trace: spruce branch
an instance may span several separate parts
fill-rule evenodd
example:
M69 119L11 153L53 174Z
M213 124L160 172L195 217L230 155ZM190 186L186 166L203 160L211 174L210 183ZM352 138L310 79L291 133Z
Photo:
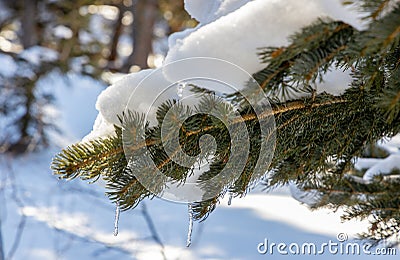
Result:
M260 50L260 55L262 62L267 64L266 68L253 75L263 90L273 95L286 97L290 92L306 91L304 87L314 83L318 79L323 80L322 76L332 64L342 62L348 60L344 55L346 49L352 38L357 32L354 28L347 24L342 22L334 21L326 18L319 20L310 26L305 28L300 32L290 37L291 44L287 47L283 47L273 48L269 47Z
M373 182L359 181L363 173L354 169L353 159L365 155L365 149L385 137L391 137L400 132L400 31L399 27L400 9L399 4L386 0L375 1L363 0L356 4L369 14L370 24L362 32L343 22L321 19L292 36L289 46L260 48L260 58L266 67L253 75L261 87L270 97L271 110L257 115L241 93L218 94L220 98L238 106L240 117L230 122L229 127L245 123L250 139L249 156L238 178L225 180L214 187L205 187L218 191L216 196L193 204L194 220L204 220L215 209L221 198L229 192L232 196L244 196L251 188L254 183L265 177L254 172L257 159L262 155L259 151L260 143L276 135L276 142L274 156L269 166L269 177L264 182L268 189L292 181L305 191L317 191L318 200L314 207L345 208L346 212L345 219L374 217L370 229L362 236L380 241L398 235L400 228L399 173L395 171L390 174L396 178L376 178ZM106 181L110 199L118 202L124 210L134 208L142 199L155 196L140 183L136 176L143 171L149 180L155 177L157 171L178 183L184 183L193 172L191 168L179 165L173 158L179 155L179 149L172 149L171 153L165 152L165 144L169 144L174 136L178 136L182 151L191 156L198 156L203 160L209 160L209 169L201 174L199 181L208 180L218 175L226 166L230 153L230 137L226 125L216 118L205 113L199 113L189 117L181 124L181 119L190 114L192 109L174 101L167 101L157 109L158 125L153 127L147 125L142 115L132 111L121 115L121 125L116 127L116 135L105 138L69 146L54 158L52 165L53 172L63 178L93 180L101 177ZM316 91L319 83L324 80L324 75L333 67L350 71L353 80L345 92L337 96ZM204 135L214 136L217 144L215 154L203 153L198 141ZM221 115L230 113L226 107L216 104L214 99L203 98L199 106L203 108L215 108ZM263 136L260 132L260 120L274 117L276 127ZM167 128L177 129L164 136L160 135L163 121L168 123ZM192 86L195 93L217 94L207 91L207 86ZM142 152L148 152L155 167L151 167L150 162L139 158ZM161 192L166 184L162 181L154 184L153 190ZM292 93L306 92L306 97L298 98L288 95ZM264 94L260 91L250 93L255 96ZM130 146L123 147L130 140L135 140ZM252 91L249 81L249 88L243 91ZM124 152L128 152L128 159Z
M53 159L51 168L54 172L56 174L65 179L72 179L78 177L84 180L88 180L98 178L103 174L105 176L113 172L110 170L114 167L119 165L119 161L123 159L123 152L121 138L121 128L115 127L116 136L111 136L107 138L101 138L88 142L78 143L64 149L57 155ZM120 167L121 170L124 167Z
M376 20L382 17L386 11L390 8L390 6L396 2L397 1L391 0L365 0L361 1L346 1L342 4L347 5L352 5L364 12L367 14L364 18L365 19L369 19Z
M400 18L400 6L396 4L395 8L389 13L382 18L371 24L369 29L361 33L357 38L358 46L362 47L360 52L361 56L375 55L376 54L385 55L388 51L394 47L399 45L400 37L400 27L398 21Z

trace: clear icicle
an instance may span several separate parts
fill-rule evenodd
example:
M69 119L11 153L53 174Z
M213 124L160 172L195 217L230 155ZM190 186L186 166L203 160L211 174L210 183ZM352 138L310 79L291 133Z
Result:
M188 248L191 244L192 235L193 227L193 213L192 204L190 203L189 202L188 207L189 224L187 236L187 241L186 245Z
M180 100L183 96L183 91L186 86L186 83L184 82L182 82L178 84L177 89L177 94Z
M114 223L114 236L117 236L118 234L118 227L119 217L120 211L119 202L116 202L115 218Z
M229 195L228 203L229 207L231 205L233 196L231 192Z

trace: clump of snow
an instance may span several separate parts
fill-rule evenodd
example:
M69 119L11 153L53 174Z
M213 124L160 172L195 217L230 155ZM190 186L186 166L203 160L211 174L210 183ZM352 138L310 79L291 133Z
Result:
M79 34L79 39L82 44L88 44L94 41L95 40L93 36L88 32L84 30L81 30Z
M190 14L190 16L200 22L200 24L206 24L216 20L221 17L233 11L238 9L242 6L251 1L252 0L185 0L184 2L185 6L185 10Z
M39 66L43 62L52 62L57 60L58 58L58 54L59 53L54 50L45 47L39 46L34 46L25 50L19 54L21 58L27 61L32 64Z
M363 169L368 169L363 176L363 180L367 182L372 182L375 176L383 175L387 175L391 173L395 170L400 170L400 134L397 135L389 139L379 141L377 144L378 146L390 154L385 158L358 158L355 163L355 168L360 170Z
M381 159L377 158L357 158L354 163L354 168L359 171L371 168L373 166L381 161Z
M173 48L176 44L180 44L184 38L191 34L191 33L195 31L200 27L197 27L193 28L189 28L184 30L180 32L176 32L172 34L168 37L168 48Z
M134 74L128 75L119 81L115 83L112 87L106 89L102 93L98 98L96 105L96 107L101 113L106 120L111 123L118 124L119 122L117 115L124 111L126 105L128 101L132 88L136 87L152 70L144 70ZM119 102L115 102L116 99Z
M215 18L218 18L230 13L240 8L249 2L254 0L224 0L226 1L222 1L218 9L215 13Z
M393 173L394 170L400 170L400 133L388 140L382 140L378 142L378 146L388 152L389 156L385 158L354 158L354 168L359 171L366 170L362 178L353 175L349 175L354 179L361 183L367 184L372 182L375 177L381 175L387 175ZM294 183L290 183L290 189L292 197L301 202L306 204L311 207L316 205L320 201L321 197L319 192L315 190L311 190L305 191L298 187Z
M195 19L201 23L203 23L208 21L210 16L216 12L221 3L221 0L185 0L184 2L185 10L189 13L191 17Z
M113 135L115 130L113 124L108 122L107 119L106 121L100 112L97 116L95 121L93 127L92 131L82 139L83 143L94 139L98 137L103 137Z
M306 204L311 207L316 206L320 201L322 193L316 190L311 190L305 191L299 187L293 182L291 181L289 184L290 193L293 198L302 203Z
M2 66L0 66L0 75L6 77L12 77L17 72L18 68L17 64L16 63L12 57L8 55L0 54L0 64L2 64Z
M203 57L210 57L223 59L238 65L251 74L261 70L266 64L261 64L257 54L258 48L268 46L280 46L288 44L288 37L299 30L303 27L315 21L318 17L329 16L334 19L341 19L349 23L358 27L361 23L354 18L356 15L342 6L339 1L296 1L282 0L278 1L272 0L256 0L248 3L242 7L222 17L211 23L202 26L171 47L165 59L165 63L169 63L177 60L196 56ZM301 15L297 15L301 11Z
M110 38L108 35L105 35L102 29L103 27L104 17L101 15L95 14L97 15L92 15L89 22L89 35L87 35L85 40L88 40L90 43L90 38L91 38L104 44L106 44L109 42Z
M400 152L400 135L397 135L389 139L384 139L377 143L378 146L386 151L391 154Z
M339 0L301 0L297 1L283 0L221 0L215 1L185 0L185 7L192 17L200 21L199 25L195 28L176 33L169 37L169 50L163 64L168 64L182 59L196 57L207 57L225 60L239 66L251 75L266 66L260 63L259 57L257 56L258 48L269 46L280 46L288 44L288 37L319 18L328 16L334 19L342 20L358 28L362 28L363 25L356 10L351 10L344 7ZM119 124L117 116L123 112L131 94L144 77L151 72L146 71L130 75L122 81L111 86L99 96L96 107L99 111L99 115L93 130L89 137L91 139L107 133L112 135L111 124ZM347 88L351 79L348 73L332 69L334 70L326 76L326 81L318 86L318 92L326 91L333 94L340 94ZM158 95L161 83L149 86L144 93L134 93L144 98ZM180 78L180 70L166 70L163 78L158 79L163 83ZM244 86L244 78L238 78L235 86ZM145 113L148 111L142 111L138 107L136 111ZM193 70L189 66L183 70Z
M98 98L96 104L96 109L100 112L96 119L92 132L84 138L84 142L95 138L99 136L105 136L114 134L114 129L113 124L120 124L118 117L124 111L129 98L132 91L152 70L143 70L135 74L131 74L126 76L102 92ZM144 97L147 93L141 93ZM114 101L119 100L116 102Z
M73 33L71 29L67 27L62 25L58 25L53 29L53 33L56 37L64 39L70 39L73 35Z
M387 158L381 160L366 171L363 177L364 181L372 181L375 176L382 175L387 175L396 170L396 169L400 171L400 164L399 166L400 158L400 153L396 154L389 155Z

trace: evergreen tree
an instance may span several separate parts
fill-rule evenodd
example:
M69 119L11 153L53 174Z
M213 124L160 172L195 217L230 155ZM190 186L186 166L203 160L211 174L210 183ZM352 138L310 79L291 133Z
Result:
M376 177L368 182L360 178L362 173L354 168L354 158L368 156L368 148L373 151L375 142L385 137L392 137L400 132L400 5L387 0L346 2L358 7L367 14L365 19L369 21L367 29L360 30L340 21L321 19L292 36L289 45L277 48L266 47L260 51L260 56L266 67L253 76L262 88L271 97L272 110L268 116L274 115L276 127L274 134L276 138L275 154L269 167L268 178L263 178L265 187L271 188L293 182L305 191L312 190L317 192L319 200L312 207L345 208L344 219L371 219L370 228L361 236L377 242L398 237L395 243L399 243L400 217L400 184L399 171L394 169L389 175ZM134 153L146 149L161 172L179 182L185 182L191 168L176 165L166 153L162 145L161 122L171 108L176 109L176 115L188 109L171 100L159 107L157 114L160 124L154 127L139 128L145 124L143 117L133 111L120 115L121 126L115 126L115 135L85 143L79 143L66 148L54 158L52 165L55 174L64 179L80 178L84 180L96 180L101 177L106 181L110 199L118 203L125 210L134 208L142 199L154 196L135 177L138 172L143 172L151 178L155 174L144 161L131 161L125 157L123 144L126 134L133 139L143 138L144 142L132 148ZM232 95L221 95L217 98L233 101L239 108L242 120L248 130L250 143L250 156L238 179L232 180L221 180L218 195L210 199L192 204L195 220L204 220L215 208L220 200L227 192L236 197L244 196L251 188L253 183L262 178L255 173L257 158L264 155L259 153L259 146L265 137L260 134L260 119L239 92ZM210 169L200 177L205 180L217 175L225 166L230 153L230 137L224 124L209 115L199 113L186 120L179 131L179 139L184 151L194 155L200 154L199 139L203 134L211 134L218 142L218 147L210 163ZM326 93L317 94L318 85L324 80L324 76L332 66L351 72L353 81L343 94L337 96ZM216 107L221 114L230 113L213 98L204 98L201 105L205 107ZM307 92L306 98L288 99L290 92ZM206 92L206 86L196 86L193 91ZM163 190L162 185L155 189Z

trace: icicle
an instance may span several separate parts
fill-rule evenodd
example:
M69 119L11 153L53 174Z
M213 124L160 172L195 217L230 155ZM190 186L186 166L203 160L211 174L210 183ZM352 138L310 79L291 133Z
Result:
M192 204L190 203L189 202L188 207L189 224L187 236L187 241L186 245L188 248L191 244L192 235L193 225L193 213Z
M119 218L120 210L119 203L117 200L116 205L115 215L114 228L114 236L117 236L118 234L118 226Z
M184 82L180 82L182 83L178 83L177 90L177 94L180 100L183 96L183 91L186 86L186 83Z
M228 205L230 206L232 201L233 196L232 193L229 193Z

